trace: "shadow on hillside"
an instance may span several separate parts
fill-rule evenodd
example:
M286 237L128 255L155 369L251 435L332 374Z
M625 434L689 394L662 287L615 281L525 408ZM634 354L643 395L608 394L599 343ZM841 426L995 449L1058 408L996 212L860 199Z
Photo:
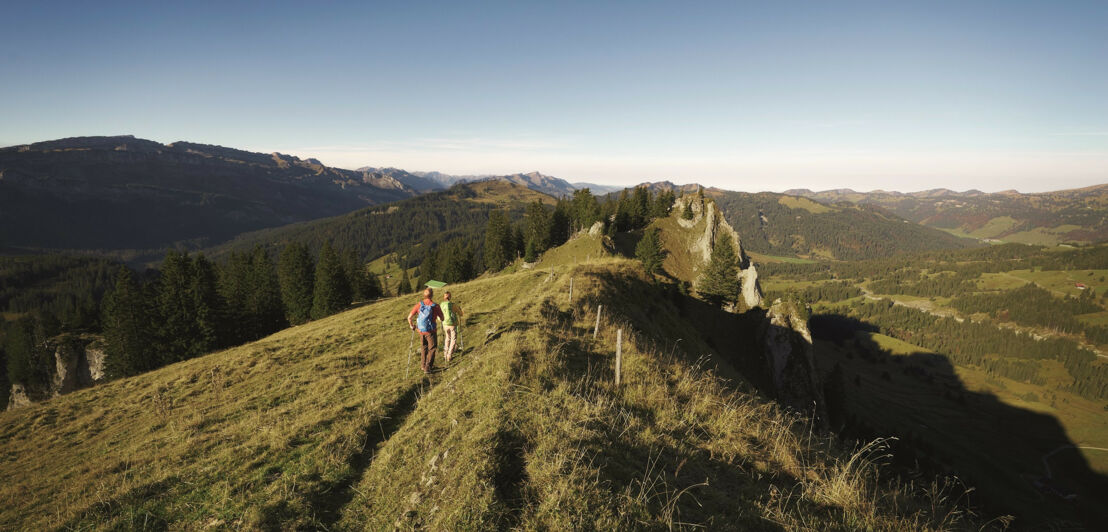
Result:
M1090 529L1103 529L1108 522L1108 509L1102 504L1108 495L1108 477L1093 470L1068 437L1064 428L1054 416L1005 403L992 393L970 390L946 355L926 352L894 354L880 345L869 334L878 330L874 325L841 315L818 315L810 322L816 342L816 357L825 377L828 399L843 435L864 440L895 435L893 463L902 473L953 474L975 489L973 504L982 506L988 515L1007 514L1017 516L1016 529L1063 527L1078 521ZM1025 393L1024 400L1042 405L1042 410L1067 407L1062 401ZM1005 386L997 379L989 384Z
M310 504L316 511L316 518L325 530L333 527L341 517L341 509L353 500L355 493L354 487L358 484L375 457L378 447L391 438L415 409L418 400L425 392L429 382L425 379L406 390L396 401L388 406L387 410L381 417L373 419L370 425L363 428L365 439L361 449L357 450L348 460L349 467L345 474L333 482L326 484L308 496ZM266 513L268 520L261 525L264 529L280 529L283 517L280 511Z
M904 478L916 478L925 483L936 475L954 475L972 489L969 502L988 517L1007 514L1016 515L1015 529L1040 528L1044 526L1104 529L1108 510L1100 503L1108 498L1108 477L1093 470L1053 415L1007 404L991 393L971 390L960 378L948 356L923 352L893 356L862 332L876 332L876 326L837 315L830 326L818 315L811 326L816 339L815 353L831 424L846 436L864 441L895 435L892 461ZM597 279L606 314L610 304L661 351L673 352L695 363L710 347L729 364L716 366L722 376L740 379L768 397L775 397L759 339L766 311L757 308L736 316L680 292L676 285L650 282L644 278L597 270L586 272ZM606 459L641 468L652 456L695 461L676 449L604 449ZM595 378L611 378L611 367L584 359L568 361L563 378L590 373ZM596 300L581 301L576 310L581 316L595 312ZM1048 458L1050 475L1044 466L1044 455L1062 449ZM1049 398L1038 398L1044 410L1050 410ZM708 462L698 464L710 470L721 465ZM649 425L650 416L631 411ZM566 345L571 350L585 350L586 346ZM695 334L682 324L697 324ZM677 338L684 339L675 350L672 346ZM1054 408L1066 408L1060 398ZM611 442L595 442L602 448Z

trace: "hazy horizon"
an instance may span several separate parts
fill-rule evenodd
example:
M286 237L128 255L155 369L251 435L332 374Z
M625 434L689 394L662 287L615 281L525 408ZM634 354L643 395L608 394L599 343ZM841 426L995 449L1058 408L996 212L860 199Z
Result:
M184 140L315 158L333 167L379 166L459 174L505 174L537 170L562 179L624 186L646 181L694 182L735 190L835 189L916 191L934 189L1040 192L1108 183L1108 40L1107 3L929 2L912 5L857 2L780 7L775 5L630 3L537 5L506 2L475 6L268 4L264 10L241 5L26 5L11 6L0 42L9 53L0 58L7 80L0 94L9 105L0 128L0 146L66 137L125 133L162 142Z

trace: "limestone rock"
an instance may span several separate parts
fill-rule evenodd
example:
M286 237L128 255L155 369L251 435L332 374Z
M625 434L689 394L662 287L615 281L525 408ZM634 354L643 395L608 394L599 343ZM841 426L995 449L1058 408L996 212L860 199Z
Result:
M690 244L690 251L693 256L700 259L705 264L709 262L717 237L721 234L731 238L738 256L739 276L743 286L742 295L743 301L748 308L760 306L763 300L757 271L742 245L739 235L726 220L710 198L705 198L702 205L696 195L688 194L676 200L674 208L679 225L687 229L692 229L702 222L704 229ZM688 207L695 214L692 220L686 220L679 215Z
M772 304L763 323L761 338L773 392L779 402L784 405L812 415L819 426L826 428L826 405L823 395L823 388L815 365L811 335L807 325L808 310L793 302L787 302L777 299Z
M761 290L757 270L752 262L748 268L741 271L740 276L742 283L742 294L743 300L748 308L756 307L761 305L763 301L763 295Z
M12 410L29 406L34 403L29 397L23 385L21 384L12 384L8 401L7 410Z

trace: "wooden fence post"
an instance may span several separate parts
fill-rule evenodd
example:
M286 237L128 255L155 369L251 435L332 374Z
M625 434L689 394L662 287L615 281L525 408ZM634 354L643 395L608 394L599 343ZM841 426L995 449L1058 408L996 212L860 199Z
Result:
M572 306L573 296L573 279L571 276L569 287L569 302Z
M617 330L616 362L615 373L615 385L618 387L621 381L622 343L622 329Z
M595 326L594 327L594 331L593 338L595 341L597 334L599 327L602 308L602 305L598 305L598 307Z

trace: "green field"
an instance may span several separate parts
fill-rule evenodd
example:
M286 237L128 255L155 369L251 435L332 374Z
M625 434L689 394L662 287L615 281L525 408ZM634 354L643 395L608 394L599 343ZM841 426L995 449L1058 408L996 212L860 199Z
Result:
M813 264L819 261L795 257L781 256L770 255L747 250L747 253L754 262L759 263L784 263L807 264Z

